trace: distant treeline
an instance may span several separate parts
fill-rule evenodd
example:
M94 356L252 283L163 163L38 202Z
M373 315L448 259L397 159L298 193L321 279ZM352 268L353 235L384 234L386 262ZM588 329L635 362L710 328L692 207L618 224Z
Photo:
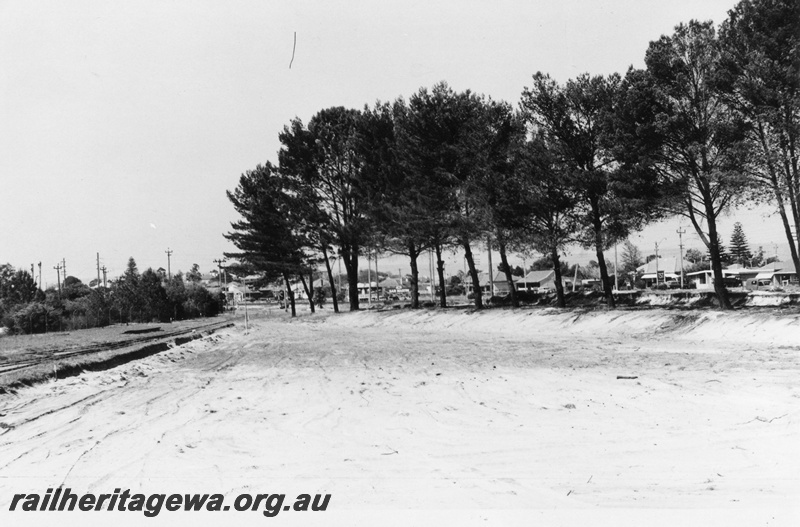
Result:
M443 82L410 96L359 110L336 107L321 110L306 124L295 118L279 135L281 146L276 164L269 162L245 173L228 196L241 217L227 236L240 251L229 254L267 278L286 282L311 276L311 271L324 263L336 306L330 261L337 257L347 269L349 309L358 309L358 258L377 250L409 256L412 278L412 303L419 306L417 257L425 250L435 251L442 304L445 300L443 252L456 248L464 252L477 307L483 306L473 248L489 243L498 252L516 305L507 253L537 253L549 258L555 271L559 305L564 305L560 259L570 244L595 249L606 302L613 308L612 285L603 252L650 222L679 214L687 217L709 252L719 306L730 309L723 279L718 217L736 204L751 201L773 204L781 217L795 266L799 267L797 229L800 223L800 177L798 165L800 142L800 3L795 0L747 0L740 2L718 28L711 22L690 21L651 43L645 53L645 68L604 76L581 75L562 84L541 72L534 74L516 106L467 91L456 92Z
M59 288L51 287L43 292L27 270L16 270L9 264L0 265L0 324L13 333L39 333L105 326L114 323L168 321L216 315L222 311L223 301L221 294L213 295L201 284L193 280L185 281L181 272L169 278L149 269L139 274L134 258L130 258L124 275L105 286L98 284L94 289L72 276L67 276Z

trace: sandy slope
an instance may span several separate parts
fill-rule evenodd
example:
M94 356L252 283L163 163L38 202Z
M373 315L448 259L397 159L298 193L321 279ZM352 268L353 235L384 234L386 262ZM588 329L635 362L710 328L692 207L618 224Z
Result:
M508 524L538 517L565 522L612 522L620 512L655 523L657 508L662 519L700 520L697 524L742 525L773 518L771 525L800 519L800 412L800 355L793 343L800 342L797 318L773 319L762 315L676 314L668 311L561 313L551 309L519 312L461 313L363 313L289 321L277 316L259 318L247 336L241 327L123 367L33 387L0 402L0 518L14 492L38 492L62 484L84 492L111 492L117 487L153 492L218 492L233 496L241 492L332 493L331 511L304 517L301 522L369 518L378 511L399 510L379 523L407 516L417 522L443 524L438 509L461 509L459 520ZM269 521L300 522L288 512ZM164 513L157 519L177 521L179 513ZM266 520L260 515L243 519L258 523Z

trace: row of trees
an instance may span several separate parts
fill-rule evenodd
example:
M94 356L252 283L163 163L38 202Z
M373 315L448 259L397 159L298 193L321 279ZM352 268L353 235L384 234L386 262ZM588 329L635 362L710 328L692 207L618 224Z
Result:
M214 295L197 281L185 280L180 272L169 279L150 269L140 273L134 259L130 258L125 274L107 287L91 288L73 276L66 277L60 290L52 287L43 292L27 270L16 270L9 264L0 265L0 325L16 333L39 333L104 326L112 323L167 321L206 316L213 316L222 311L223 301L220 295Z
M711 22L690 21L650 44L645 54L646 68L605 76L581 75L562 84L540 71L523 91L518 109L469 91L457 92L444 83L397 100L358 110L336 107L320 111L306 124L295 118L281 133L277 166L269 163L244 174L228 197L242 217L227 236L240 251L230 254L273 279L303 278L324 262L332 289L331 258L340 258L347 270L349 309L358 309L358 257L369 247L408 256L411 268L413 305L418 306L417 256L430 248L435 252L442 305L445 293L443 251L454 247L464 251L478 309L482 301L472 249L487 242L499 253L508 281L512 281L507 253L535 251L548 257L555 271L558 303L564 305L560 258L566 246L576 243L594 249L607 304L615 306L604 251L648 223L672 215L686 215L708 250L720 307L731 308L722 278L722 250L716 222L721 214L741 201L755 199L775 204L785 225L795 264L800 267L792 226L800 225L800 180L797 173L798 103L800 68L797 25L800 3L788 0L745 0L736 6L718 31Z

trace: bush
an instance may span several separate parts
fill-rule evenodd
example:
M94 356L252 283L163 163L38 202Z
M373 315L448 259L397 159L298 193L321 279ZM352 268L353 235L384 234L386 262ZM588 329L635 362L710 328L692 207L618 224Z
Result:
M326 302L327 298L327 290L323 287L318 287L314 290L313 297L313 302L317 307L322 308Z
M524 303L537 303L540 299L542 295L528 291L517 291L516 296L519 302Z
M37 302L32 302L20 306L15 310L3 317L3 325L7 326L12 333L43 333L46 331L53 331L60 327L60 320L59 313L43 303Z
M199 316L208 317L218 315L222 310L222 303L219 297L214 297L205 287L192 285L186 288L187 298L183 305L184 312L190 317L195 317Z
M446 288L446 296L460 296L465 294L465 287L459 284L455 285L449 285Z

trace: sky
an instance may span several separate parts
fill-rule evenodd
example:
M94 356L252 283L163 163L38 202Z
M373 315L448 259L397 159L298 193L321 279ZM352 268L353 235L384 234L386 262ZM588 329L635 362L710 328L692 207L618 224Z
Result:
M641 66L648 43L690 19L723 21L735 0L693 0L437 1L250 1L0 1L0 261L22 269L41 262L43 283L55 284L57 263L65 261L67 273L86 281L96 277L97 253L110 278L121 274L132 255L141 270L169 266L174 273L197 263L204 273L216 268L214 260L235 249L223 236L238 217L225 194L236 187L241 174L277 157L279 131L296 116L306 122L319 110L332 106L359 107L404 96L444 80L458 91L467 89L516 104L535 71L542 71L563 82L582 73L607 74ZM789 255L779 220L767 209L742 209L721 221L723 241L728 241L734 220L742 222L752 248L762 245L769 254ZM673 218L630 238L647 254L660 242L659 255L678 255L678 228L685 227L684 246L702 247L690 224ZM379 269L408 272L408 261L400 257L381 257ZM575 247L565 259L584 264L597 256ZM450 253L447 259L448 274L463 268L463 257Z

